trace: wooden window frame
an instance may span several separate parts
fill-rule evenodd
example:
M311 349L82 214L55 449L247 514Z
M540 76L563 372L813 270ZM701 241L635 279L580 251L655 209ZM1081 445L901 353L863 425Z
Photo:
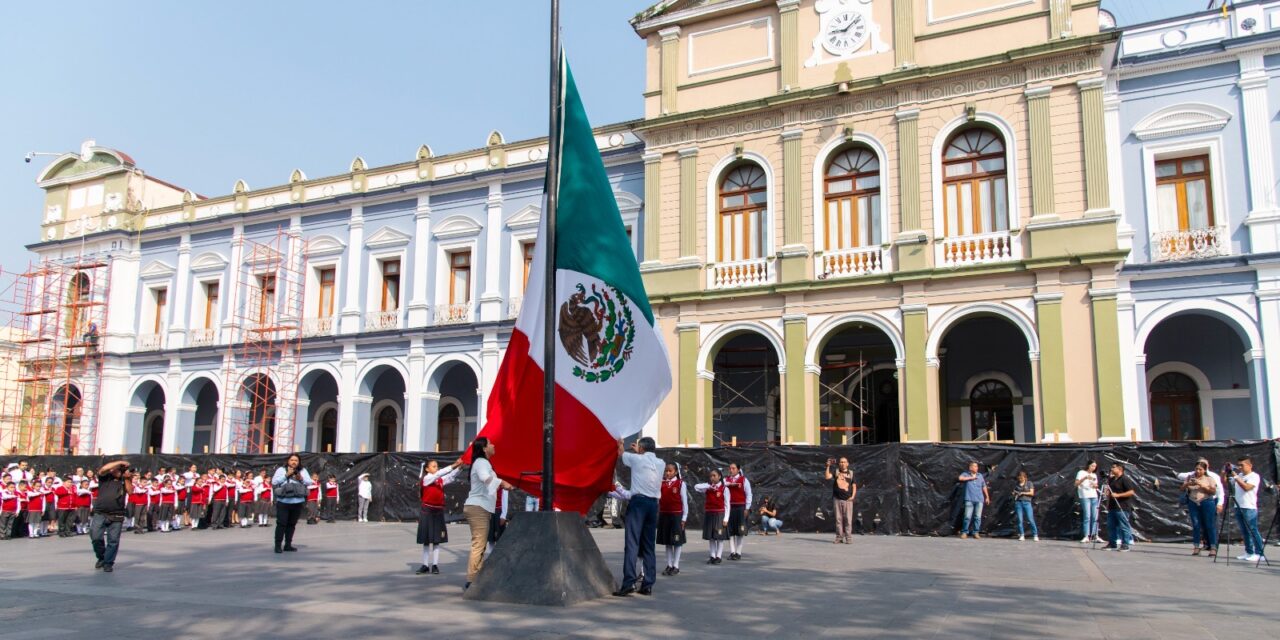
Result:
M204 329L212 329L216 326L217 312L220 299L220 283L216 281L203 282L205 298L205 310Z
M1192 231L1189 220L1190 214L1187 203L1186 192L1186 183L1202 179L1205 184L1205 199L1208 223L1207 228L1216 226L1216 217L1213 205L1213 184L1209 153L1156 160L1153 166L1157 176L1156 181L1157 194L1160 186L1170 184L1175 185L1177 208L1178 231ZM1202 160L1204 168L1198 172L1184 172L1183 167L1186 162ZM1161 165L1175 165L1176 169L1174 176L1158 177Z
M742 236L741 257L732 261L760 259L768 252L765 245L766 231L768 223L768 174L762 166L753 162L731 165L724 173L716 190L717 196L716 236L717 240L717 262L726 262L725 255L726 242L732 243L731 239L725 239L724 226L725 218L741 217L746 229ZM734 189L726 189L725 185L730 177L745 167L752 167L759 171L763 186L755 187L751 186ZM743 205L727 207L723 204L727 197L743 196ZM751 204L751 194L765 193L765 202L760 204ZM756 235L759 255L750 255L751 237ZM759 215L759 225L750 225L754 213Z
M472 252L470 248L446 252L449 265L449 277L448 281L449 301L450 305L467 303L471 300L470 296L472 271ZM454 283L456 279L457 272L463 269L465 268L466 274L466 283L464 287L466 300L455 300L455 288ZM455 265L454 258L464 254L467 258L465 267L461 266Z
M264 326L274 322L275 298L277 291L277 280L275 274L263 274L258 276L258 324Z
M536 240L520 241L521 252L523 263L523 277L522 290L527 289L529 277L532 265L534 253L536 246ZM450 262L452 268L452 259Z
M1009 165L1008 150L1008 143L1000 132L987 127L966 127L952 134L942 149L941 164L942 187L940 191L942 202L944 237L955 236L950 228L950 213L946 192L948 185L962 185L967 183L970 189L971 205L970 221L974 230L973 235L995 232L994 228L986 230L979 204L981 186L986 180L992 185L993 207L995 200L994 184L996 179L1003 178L1007 190L1009 182L1008 169ZM946 157L947 150L961 137L975 130L983 131L995 137L1001 145L1001 151L997 153L973 154L960 158L950 159ZM998 158L1004 160L1004 169L998 171L978 172L979 162ZM958 177L947 177L948 167L969 164L972 172ZM1006 196L1006 216L1015 204Z
M865 145L856 145L843 148L830 156L823 173L823 207L825 242L824 247L827 251L855 248L861 248L858 214L858 204L861 199L874 196L881 197L881 206L883 206L880 158L873 150ZM836 160L854 150L865 152L875 160L875 170L830 175L830 171ZM836 216L835 225L832 224L830 209L831 203L850 199L851 217L853 228L850 236L855 243L849 247L841 246L841 240L844 236L841 216ZM849 180L853 189L832 195L830 188L832 183ZM859 190L857 186L858 180L867 177L876 177L878 182L875 188ZM881 215L878 210L871 215Z
M336 282L336 266L325 266L317 268L317 277L318 287L317 318L328 318L333 316L335 304ZM326 282L326 274L331 278Z
M164 316L167 309L168 299L168 286L163 287L157 287L152 289L154 308L153 334L160 334L164 326Z
M388 311L397 311L401 308L400 297L402 293L401 288L402 262L400 258L392 258L380 261L379 265L381 276L381 298L380 310L385 312ZM388 284L394 277L395 285L395 308L388 308L389 292ZM390 265L395 265L394 273L389 272Z

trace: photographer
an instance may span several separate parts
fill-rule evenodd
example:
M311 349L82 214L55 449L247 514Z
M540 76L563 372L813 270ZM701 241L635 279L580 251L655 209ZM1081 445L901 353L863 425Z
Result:
M1193 545L1192 555L1199 555L1202 549L1207 550L1210 557L1216 557L1217 540L1216 517L1223 512L1224 489L1219 475L1209 470L1209 462L1201 457L1197 462L1194 471L1177 474L1183 494L1192 527Z
M827 459L824 477L827 481L832 481L832 492L836 523L836 536L835 543L851 544L852 540L853 520L853 505L858 488L846 457L839 457L837 470L833 473L831 466L835 461L831 457Z
M108 573L113 571L126 512L126 497L132 490L133 475L128 462L122 460L108 463L98 471L99 480L97 497L93 500L93 511L90 527L90 538L97 561L94 567Z
M285 466L276 469L271 482L276 503L276 526L274 538L274 553L293 552L298 551L292 544L297 522L307 498L307 486L311 484L311 478L306 469L302 468L300 456L295 452L287 458Z
M1252 459L1246 456L1240 458L1235 466L1228 465L1226 469L1232 486L1236 505L1236 519L1242 533L1247 553L1237 558L1249 562L1258 562L1264 559L1264 542L1258 528L1258 489L1261 482L1259 474L1253 471Z

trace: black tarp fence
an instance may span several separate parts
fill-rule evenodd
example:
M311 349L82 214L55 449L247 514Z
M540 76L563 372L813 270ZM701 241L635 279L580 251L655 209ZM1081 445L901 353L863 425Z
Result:
M777 502L785 531L834 532L830 483L823 476L828 458L848 457L859 487L855 508L855 530L862 533L939 536L955 534L957 476L974 460L987 473L992 503L984 511L983 532L996 536L1017 534L1011 494L1017 472L1024 469L1036 486L1035 512L1042 538L1080 538L1080 517L1074 482L1076 472L1094 459L1105 476L1112 461L1122 461L1139 488L1136 500L1135 531L1140 540L1179 541L1190 539L1190 527L1175 473L1193 470L1196 458L1207 457L1214 471L1246 454L1252 458L1264 485L1259 495L1260 527L1271 525L1278 495L1275 487L1280 450L1278 441L1220 441L1195 443L1106 443L1069 445L965 444L894 444L843 446L765 446L661 449L657 456L679 464L690 489L690 530L701 528L703 498L691 486L707 479L711 468L723 470L731 463L739 464L751 481L756 502L769 495ZM355 519L358 475L368 472L375 488L370 514L372 520L405 521L416 519L419 511L418 477L422 465L433 459L446 466L458 457L455 453L303 454L303 466L323 478L335 475L340 483L339 519ZM285 461L286 455L161 454L114 456L0 456L0 468L23 459L39 471L50 468L67 475L79 467L95 469L110 460L125 458L139 471L190 467L272 472ZM446 489L448 513L458 518L469 488L466 473ZM516 491L508 511L523 511L525 496ZM619 464L618 479L627 485L630 471ZM1234 536L1239 536L1235 523L1229 524ZM592 512L600 511L603 496Z

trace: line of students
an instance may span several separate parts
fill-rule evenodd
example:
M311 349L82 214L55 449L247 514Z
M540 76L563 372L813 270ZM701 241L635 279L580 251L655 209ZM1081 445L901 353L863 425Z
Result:
M241 470L227 473L215 468L201 474L194 465L180 475L174 467L140 475L127 498L125 529L140 535L150 531L166 532L197 528L203 520L211 530L234 527L268 526L273 503L272 486L265 469L256 474ZM30 538L48 537L53 530L60 537L88 534L89 516L99 487L93 471L80 468L64 479L51 470L38 473L28 469L25 462L11 464L0 477L0 540L10 539L20 525L25 525ZM308 524L316 524L322 518L335 523L340 489L335 475L330 474L326 483L315 479L308 487Z

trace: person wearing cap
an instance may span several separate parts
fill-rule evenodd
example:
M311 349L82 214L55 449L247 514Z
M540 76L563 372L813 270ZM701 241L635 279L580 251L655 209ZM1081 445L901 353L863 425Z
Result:
M368 522L368 511L372 498L372 492L373 486L369 478L369 473L363 473L358 476L358 522Z

